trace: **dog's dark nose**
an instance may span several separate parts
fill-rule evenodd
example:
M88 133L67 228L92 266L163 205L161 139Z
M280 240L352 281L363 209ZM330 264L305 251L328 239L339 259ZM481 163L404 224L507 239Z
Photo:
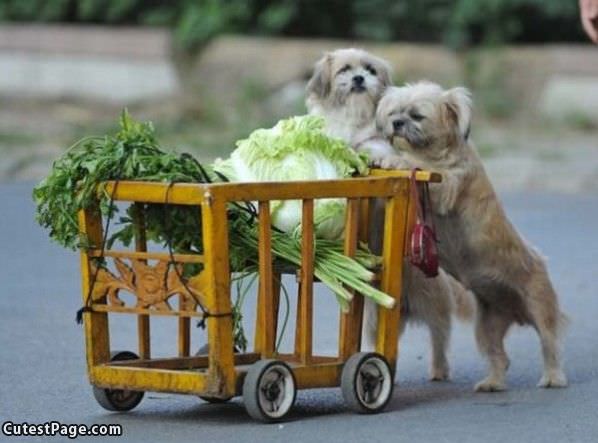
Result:
M362 85L364 82L364 77L361 75L357 75L353 77L353 83L357 85Z
M405 122L403 119L398 119L393 121L393 128L394 130L398 130L402 128L404 126Z

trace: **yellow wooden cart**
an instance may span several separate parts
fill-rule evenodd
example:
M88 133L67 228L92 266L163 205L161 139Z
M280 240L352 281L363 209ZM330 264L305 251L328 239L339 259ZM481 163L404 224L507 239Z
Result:
M410 199L410 171L373 171L368 177L334 181L267 183L168 184L144 182L108 182L105 187L115 201L132 202L136 207L135 251L100 248L104 235L101 216L96 206L79 213L80 229L94 246L81 252L82 288L87 313L84 318L88 372L96 399L104 408L114 411L130 410L140 402L146 390L197 395L212 402L224 401L242 394L249 415L263 421L281 420L291 409L298 389L340 387L349 406L359 412L377 412L384 408L391 397L397 356L402 272L406 240L414 220L414 207ZM382 290L398 300L395 309L379 308L376 352L361 352L361 333L364 299L356 293L348 313L341 314L337 356L314 355L312 351L314 200L322 198L348 199L344 246L346 255L354 254L359 240L366 241L373 198L385 199L385 222L380 283ZM228 245L227 207L231 202L256 202L259 209L259 283L253 352L235 353L233 347L233 330ZM302 264L297 273L299 285L294 354L282 354L275 351L280 285L280 275L272 266L270 207L272 200L302 200ZM144 204L164 204L197 205L201 220L204 255L148 252L142 208ZM155 315L178 316L178 356L170 358L153 358L150 346L150 318ZM128 351L110 352L109 314L129 314L137 318L138 354ZM190 355L191 318L205 318L209 351L205 355ZM184 282L179 267L186 263L201 263L202 271ZM417 181L440 181L439 175L419 170L416 175ZM118 296L120 290L135 295L136 305L126 305ZM95 264L101 255L119 271L114 273Z

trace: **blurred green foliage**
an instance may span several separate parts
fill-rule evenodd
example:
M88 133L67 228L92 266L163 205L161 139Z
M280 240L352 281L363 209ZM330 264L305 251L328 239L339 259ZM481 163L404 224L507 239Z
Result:
M223 33L240 33L316 37L357 38L376 40L400 40L431 42L441 41L454 48L512 42L576 41L583 39L578 17L577 1L570 0L318 0L64 0L0 0L0 21L78 22L91 23L158 25L173 27L176 43L186 49L197 48L216 35Z

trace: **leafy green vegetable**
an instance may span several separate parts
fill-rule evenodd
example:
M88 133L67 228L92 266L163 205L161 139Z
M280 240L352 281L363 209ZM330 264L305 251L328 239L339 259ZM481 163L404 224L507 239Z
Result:
M161 150L155 137L153 125L149 122L143 123L133 121L125 109L120 118L120 130L115 136L95 137L86 137L76 143L54 162L50 174L34 188L33 196L37 206L36 218L40 225L49 229L50 237L64 247L75 249L86 244L86 240L80 237L77 216L79 209L87 208L96 200L98 185L107 180L122 180L129 179L168 182L205 182L206 178L201 165L189 155L165 152ZM198 212L197 208L171 205L168 210L170 233L164 231L165 209L163 205L147 205L145 217L148 230L148 239L164 243L171 238L175 250L197 250L201 243ZM127 245L133 236L132 210L128 209L126 216L120 218L121 230L114 234L112 240L121 239ZM109 196L105 194L102 203L103 214L107 213Z
M325 123L322 117L309 115L294 117L279 121L272 129L257 129L246 139L237 142L237 148L228 159L215 161L214 169L227 177L232 181L253 182L340 179L367 173L367 158L353 150L342 140L328 137L324 132ZM334 239L341 237L344 227L345 203L344 199L321 199L315 202L314 219L317 236ZM297 229L301 220L301 202L296 200L276 201L271 203L272 219L274 226L286 232L291 232Z

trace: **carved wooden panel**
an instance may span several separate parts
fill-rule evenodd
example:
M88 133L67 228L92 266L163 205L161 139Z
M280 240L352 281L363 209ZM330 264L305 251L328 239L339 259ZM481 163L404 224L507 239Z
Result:
M119 306L124 307L125 303L119 296L120 291L125 291L135 296L137 300L135 308L154 309L162 311L174 311L169 302L170 298L178 294L182 295L183 305L179 309L189 311L196 311L198 302L205 306L204 295L203 273L189 279L185 279L181 275L183 271L181 264L172 264L166 261L158 261L155 266L149 265L143 260L114 258L114 263L119 275L114 274L104 267L99 268L92 295L92 301L96 302L107 296L107 305Z

